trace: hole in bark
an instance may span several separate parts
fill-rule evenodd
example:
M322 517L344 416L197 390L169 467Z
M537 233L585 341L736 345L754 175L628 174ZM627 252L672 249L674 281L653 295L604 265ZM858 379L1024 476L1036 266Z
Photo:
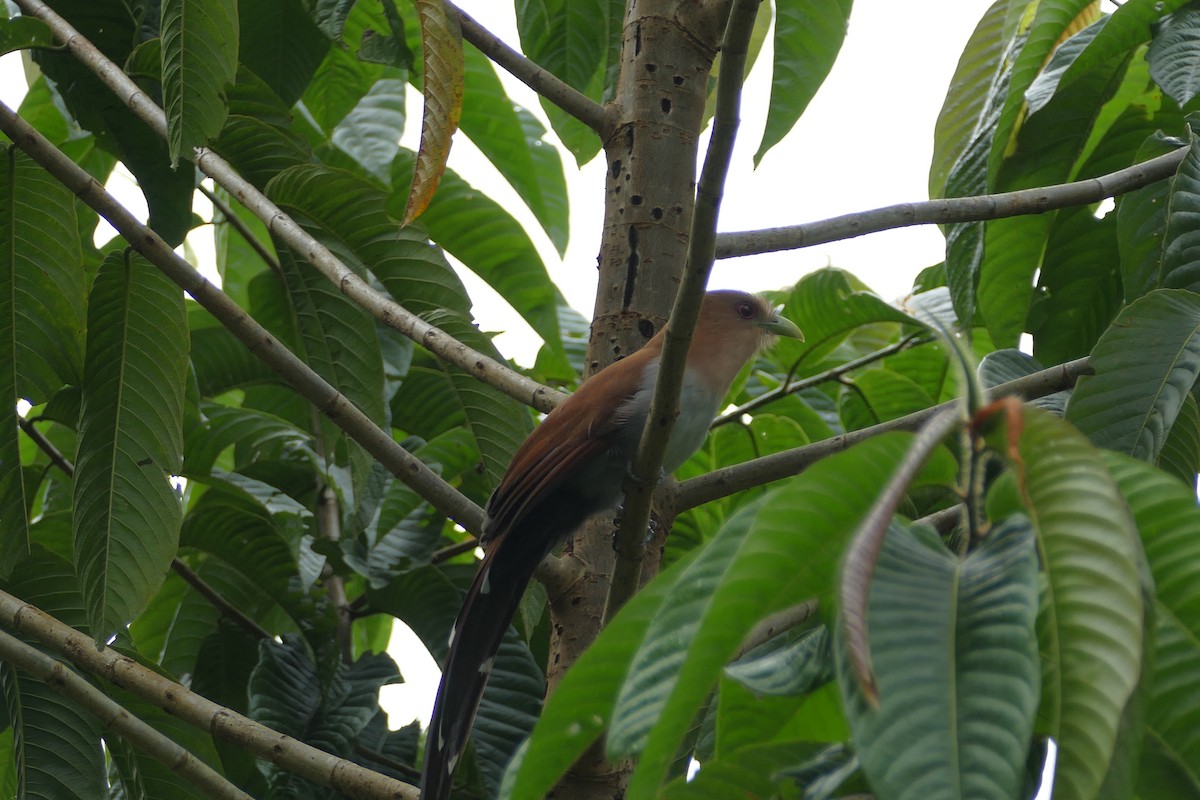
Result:
M661 220L663 216L663 211L661 207L656 207L652 209L651 215L654 220Z
M646 64L645 67L646 71L653 73L657 70L657 65L653 64Z
M647 339L651 338L655 332L654 325L648 320L643 319L639 321L638 326L639 332Z
M619 160L614 160L611 167L611 173L613 178L616 178L619 174L623 163Z
M671 110L671 103L670 99L664 98L661 102L661 108L664 113L669 114Z
M639 195L632 195L630 199L631 204L636 205L640 205L642 201L642 197Z
M676 86L682 86L684 82L684 77L680 75L676 75L673 77L673 81Z

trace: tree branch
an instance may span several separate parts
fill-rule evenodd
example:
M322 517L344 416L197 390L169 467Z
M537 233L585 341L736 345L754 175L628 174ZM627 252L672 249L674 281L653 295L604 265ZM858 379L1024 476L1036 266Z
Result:
M589 98L510 47L467 14L448 1L446 6L458 16L463 38L469 42L485 55L541 96L590 128L603 138L610 123L609 116L604 107Z
M193 162L266 224L271 232L299 253L349 298L380 321L421 345L431 352L518 401L542 411L550 411L565 395L540 384L482 353L473 350L375 290L233 169L223 158L207 148L196 148ZM43 20L77 59L87 66L159 136L166 137L166 119L161 109L89 41L41 0L15 0L23 13Z
M1145 186L1173 175L1189 148L1185 145L1174 151L1130 167L1087 180L996 194L906 203L843 215L809 223L760 230L718 234L717 259L803 248L887 230L918 225L979 221L1031 214L1094 203Z
M728 662L735 662L747 653L781 633L796 627L809 619L817 610L819 601L815 598L811 598L800 603L765 617L752 627Z
M719 416L713 421L711 428L737 421L743 416L786 396L831 380L836 380L856 369L900 352L910 347L928 342L923 333L915 333L898 342L812 376L792 382L789 377L783 384L756 397L742 405Z
M207 796L221 800L253 800L250 796L237 788L189 751L129 712L97 688L55 659L37 650L5 632L0 631L0 658L39 680L96 718L105 731L113 731L165 766L172 772L195 786Z
M0 128L23 150L117 229L127 241L225 326L254 354L386 467L433 506L472 532L480 531L484 512L393 440L391 436L262 327L223 292L206 279L106 192L102 186L8 107L0 103Z
M0 623L12 630L29 636L84 671L97 675L155 705L187 723L240 747L295 774L339 791L356 800L418 800L417 788L395 780L291 738L210 701L110 648L99 648L92 639L33 606L0 590Z
M954 405L954 400L887 422L836 436L808 445L717 470L679 483L675 490L675 508L680 512L740 491L797 474L812 464L835 453L840 452L861 441L891 431L917 429L929 418ZM992 398L1016 395L1028 400L1044 396L1073 386L1078 377L1092 373L1089 359L1085 357L993 387L988 394Z
M654 490L657 486L669 437L679 411L679 400L689 348L714 258L717 223L728 169L736 139L745 63L759 0L734 0L726 25L717 88L716 105L709 145L698 182L685 269L668 323L654 391L634 462L615 547L616 561L603 615L605 624L639 588L641 565Z

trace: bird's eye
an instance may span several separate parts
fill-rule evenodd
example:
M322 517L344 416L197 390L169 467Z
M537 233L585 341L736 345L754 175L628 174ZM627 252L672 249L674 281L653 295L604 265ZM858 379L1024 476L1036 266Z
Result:
M755 306L751 303L747 302L741 302L736 305L735 310L739 317L746 320L752 319L755 316L756 310Z

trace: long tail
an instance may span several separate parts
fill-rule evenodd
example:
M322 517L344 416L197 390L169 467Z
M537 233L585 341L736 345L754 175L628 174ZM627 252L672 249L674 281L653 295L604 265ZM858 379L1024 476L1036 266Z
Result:
M421 797L425 800L445 800L450 794L455 770L465 748L480 701L503 637L518 608L523 593L544 553L517 552L522 549L512 537L506 537L489 549L467 594L455 625L427 736L421 783Z

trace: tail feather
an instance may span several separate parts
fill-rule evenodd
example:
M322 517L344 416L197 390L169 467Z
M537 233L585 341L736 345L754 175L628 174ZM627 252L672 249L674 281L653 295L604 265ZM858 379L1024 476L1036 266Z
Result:
M455 771L465 749L484 689L505 633L518 608L523 593L541 558L513 557L499 541L487 554L465 599L454 628L442 678L428 731L421 783L422 799L441 800L449 796Z

